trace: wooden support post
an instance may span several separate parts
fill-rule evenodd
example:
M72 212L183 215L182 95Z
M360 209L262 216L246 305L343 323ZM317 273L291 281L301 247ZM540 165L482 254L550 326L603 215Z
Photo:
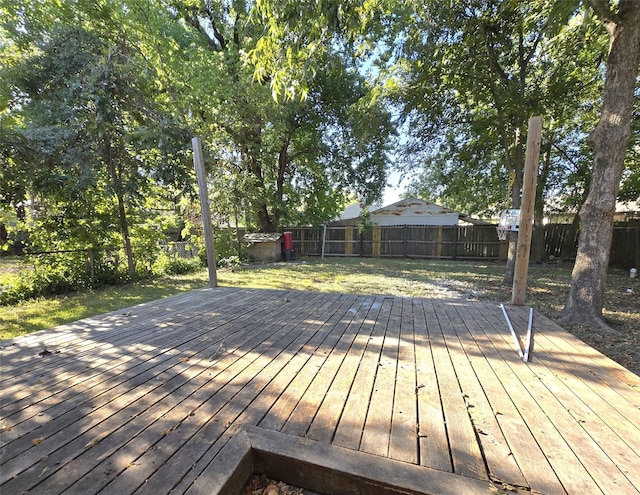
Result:
M381 255L381 228L378 226L374 226L373 229L372 236L373 240L372 245L372 258L379 258Z
M533 227L533 219L539 156L541 143L542 117L532 117L529 119L524 174L519 229L512 292L512 304L517 305L525 305L529 259Z
M352 255L353 251L353 228L349 226L345 226L345 245L344 254L348 255Z
M208 195L206 181L206 176L201 142L200 137L193 137L192 142L194 162L198 182L199 196L201 206L202 218L205 241L209 279L209 287L217 287L216 261L215 252L215 248Z

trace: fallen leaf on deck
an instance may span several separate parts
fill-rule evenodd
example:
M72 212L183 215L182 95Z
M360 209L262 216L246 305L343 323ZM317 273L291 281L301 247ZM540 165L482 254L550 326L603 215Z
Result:
M32 444L35 445L33 446L41 444L44 440L44 438L37 438L32 440Z
M86 444L84 448L88 449L93 447L97 445L101 440L102 439L98 437L96 438L95 438Z

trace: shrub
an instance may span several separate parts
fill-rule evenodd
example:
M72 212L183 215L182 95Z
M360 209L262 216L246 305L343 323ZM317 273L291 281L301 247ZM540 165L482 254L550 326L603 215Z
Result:
M191 273L197 271L202 267L202 263L198 257L189 258L185 258L165 253L161 253L156 259L153 265L153 271L154 275L170 274L177 275Z
M242 253L238 250L237 232L234 230L227 229L223 230L217 230L215 236L215 241L216 261L219 267L235 267L240 266L243 258Z
M232 269L240 267L242 264L242 259L238 256L228 256L230 257L219 259L218 262L218 266L228 268L232 268Z
M76 253L66 253L38 255L30 259L33 265L31 269L23 269L14 282L0 293L0 305L13 304L17 302L42 296L60 294L91 288L93 286L87 263L85 252Z

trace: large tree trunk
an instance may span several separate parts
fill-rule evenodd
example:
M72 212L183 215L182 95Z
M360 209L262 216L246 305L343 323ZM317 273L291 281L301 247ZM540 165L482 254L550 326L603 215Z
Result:
M524 159L524 152L522 134L519 127L516 131L516 136L513 161L513 167L514 177L511 192L511 208L520 209L521 205L521 191L523 183ZM503 284L507 286L512 286L514 278L516 254L518 239L518 231L513 231L508 233L508 240L509 244L507 262L505 268L505 274L503 280Z
M620 0L617 14L611 13L607 0L591 0L590 3L606 27L610 37L610 47L600 121L589 137L589 143L594 152L594 162L589 193L580 213L582 225L577 255L573 271L570 291L564 311L564 320L573 323L583 323L602 322L606 280L613 228L613 217L628 143L638 68L640 44L640 3L636 0Z

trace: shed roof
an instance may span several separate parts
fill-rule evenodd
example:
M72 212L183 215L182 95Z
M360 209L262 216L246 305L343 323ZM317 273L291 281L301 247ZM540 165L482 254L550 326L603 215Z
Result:
M378 225L436 225L455 225L460 221L466 222L478 225L487 223L451 209L413 197L408 197L389 205L370 211L371 220ZM356 219L360 216L360 205L356 203L347 207L340 215L340 221L346 221Z
M283 234L281 233L247 233L242 238L242 242L253 243L278 242L276 241L280 240Z

